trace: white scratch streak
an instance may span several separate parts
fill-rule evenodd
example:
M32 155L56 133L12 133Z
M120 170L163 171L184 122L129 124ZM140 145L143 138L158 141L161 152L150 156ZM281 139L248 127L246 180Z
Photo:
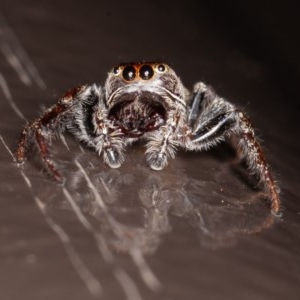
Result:
M62 136L64 135L60 133L59 136L62 142L67 149L69 152L70 150L70 149L68 145L64 136Z
M8 146L5 142L1 134L0 135L0 139L6 149L13 159L14 159L14 156L12 152Z
M104 212L108 215L107 207L106 206L103 200L95 187L85 171L81 165L76 159L75 162L76 165L84 176L85 179L89 187L93 193L94 195L94 197L100 207L103 211Z
M158 291L161 289L161 285L157 278L152 271L146 262L140 250L136 248L134 248L129 251L133 260L138 268L142 278L147 286L152 290L154 291ZM98 201L100 206L105 208L105 212L107 217L108 217L108 221L110 221L112 226L116 227L115 228L116 233L118 233L118 227L114 226L117 222L113 222L113 219L109 217L109 215L106 207L103 201L95 187L78 161L75 161L75 163L80 170L83 174L89 186L93 192L95 196L95 199L99 198Z
M29 85L31 84L30 76L36 83L41 89L45 89L46 85L40 75L38 71L28 56L15 35L12 29L8 25L3 16L0 13L0 36L2 36L1 50L6 57L8 61L18 73L21 80L24 84ZM10 47L12 47L16 51L16 56L13 52ZM22 66L21 62L23 62L25 69Z
M111 195L112 194L110 189L109 189L107 185L104 181L102 177L100 177L100 180L104 188L108 195Z
M114 273L119 282L123 288L126 294L128 300L140 300L142 299L140 294L135 284L132 279L128 276L128 274L121 269L117 268Z
M12 67L16 72L18 74L19 78L24 84L28 86L32 84L32 82L30 78L23 67L21 63L17 57L13 52L8 44L5 43L3 37L0 46L0 48L7 61Z
M145 284L152 290L156 292L158 291L162 288L161 284L148 265L141 252L141 250L135 247L130 250L130 254L134 262L138 268L141 276Z
M29 189L32 189L32 184L30 180L29 179L22 170L20 170L21 174L23 177L25 181L25 182Z
M66 188L63 188L63 192L65 196L70 204L74 212L78 219L87 231L89 231L93 236L97 243L98 248L106 262L112 263L114 260L113 256L104 240L100 234L96 232L92 225L91 224L86 218Z
M5 97L8 101L9 104L16 114L22 119L26 121L27 121L26 119L20 110L15 103L13 99L7 83L5 79L5 78L1 72L0 75L0 85L3 91L3 93Z
M138 300L142 299L135 283L131 278L123 269L117 268L116 267L114 274L117 280L118 280L120 284L123 288L128 300ZM81 165L76 159L75 163L84 176L87 183L89 187L92 191L94 195L94 197L98 204L103 210L107 219L111 226L116 230L114 230L120 237L120 231L116 225L117 224L109 214L106 206L103 200L95 187L85 171Z
M91 224L82 213L80 209L74 200L71 196L67 189L63 188L63 193L64 191L65 196L69 202L79 220L86 229L88 231L92 234L97 243L98 248L104 259L107 263L112 264L114 263L114 258L105 241L101 235L97 233ZM134 282L131 278L123 269L119 268L115 268L113 273L115 277L120 284L123 289L126 296L128 300L140 300L142 299L140 295L137 287Z
M79 255L76 251L71 242L70 238L60 225L54 222L54 220L48 216L46 210L45 206L42 202L38 197L34 197L36 203L43 215L47 223L52 230L56 233L63 245L67 254L69 259L77 273L83 281L91 294L96 297L100 297L102 294L102 288L98 280L94 276L81 259Z
M64 194L71 206L75 214L79 220L80 222L88 231L93 232L93 230L92 226L85 217L82 213L80 209L71 196L67 189L63 187L62 189Z
M0 134L0 139L6 149L14 161L14 156L12 152L9 148L7 144L5 142L2 136ZM21 174L24 179L26 184L29 188L30 189L32 189L32 185L29 179L24 173L20 168L20 170Z
M59 225L55 223L53 219L48 216L46 210L45 205L38 197L34 196L35 201L49 227L56 233L63 245L69 259L77 273L83 281L91 294L98 298L102 295L102 287L98 281L84 264L80 258L74 247L72 246L71 241L69 237L66 233ZM26 185L31 189L32 185L29 179L21 169L20 171L22 176L25 181ZM14 158L13 154L5 142L2 136L0 134L0 139L3 144L10 155Z

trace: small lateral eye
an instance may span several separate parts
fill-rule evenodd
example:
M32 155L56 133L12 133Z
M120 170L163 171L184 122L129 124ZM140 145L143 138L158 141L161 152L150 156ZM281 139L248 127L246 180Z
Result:
M166 68L164 64L158 64L156 67L157 72L160 73L164 73L166 70Z
M135 79L136 75L136 71L134 67L132 66L126 66L123 70L123 71L122 75L125 80L127 81L131 81Z
M142 78L144 80L148 80L153 77L154 73L153 68L149 65L143 65L139 70L139 74L140 78Z
M119 75L120 74L122 69L121 68L120 66L117 66L113 68L113 74L115 75Z

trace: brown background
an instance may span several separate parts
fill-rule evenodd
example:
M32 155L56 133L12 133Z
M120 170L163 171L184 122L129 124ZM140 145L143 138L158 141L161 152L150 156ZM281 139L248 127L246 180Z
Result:
M295 2L253 1L246 4L236 1L222 4L206 1L39 1L2 1L0 3L0 132L1 136L0 149L0 299L74 299L179 299L252 299L260 300L297 299L300 292L300 276L299 131L299 11ZM143 157L144 145L128 148L125 164L118 170L109 170L95 154L66 135L66 145L61 139L54 143L53 153L67 179L65 187L58 186L41 171L42 167L34 155L22 170L16 167L9 152L13 150L24 122L37 116L43 108L54 103L64 91L81 83L104 83L107 71L117 63L142 60L163 60L171 64L189 88L197 81L201 80L212 85L218 93L246 110L256 127L282 191L283 217L272 225L267 205L232 166L234 154L224 145L206 153L179 153L166 170L159 172L149 170Z

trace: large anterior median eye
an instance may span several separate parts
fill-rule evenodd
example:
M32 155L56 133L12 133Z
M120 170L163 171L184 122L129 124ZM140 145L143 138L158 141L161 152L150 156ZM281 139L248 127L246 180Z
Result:
M127 81L131 81L135 79L136 75L136 71L134 67L132 66L126 66L123 70L123 71L122 75L125 80Z
M153 68L149 65L143 65L139 70L139 74L140 78L144 79L142 80L147 80L153 77L154 73Z

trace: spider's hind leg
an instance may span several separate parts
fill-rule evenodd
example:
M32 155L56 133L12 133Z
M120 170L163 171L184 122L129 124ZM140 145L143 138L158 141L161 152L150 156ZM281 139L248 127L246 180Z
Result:
M217 96L209 87L202 83L195 84L194 94L188 119L191 130L185 148L199 150L205 150L217 145L217 143L232 135L236 136L239 141L239 146L243 156L247 162L250 172L256 174L260 183L267 194L271 201L271 207L273 215L279 215L280 209L279 190L270 171L262 149L255 136L254 130L247 116L242 112L236 109L234 105L222 98Z
M250 170L252 172L258 176L259 182L262 186L264 190L268 195L271 201L271 205L272 213L276 216L280 216L280 201L279 196L280 190L275 181L267 163L264 153L260 145L255 136L255 134L249 119L244 113L240 112L238 114L240 130L239 134L240 138L239 146L241 150L242 154L245 159Z

